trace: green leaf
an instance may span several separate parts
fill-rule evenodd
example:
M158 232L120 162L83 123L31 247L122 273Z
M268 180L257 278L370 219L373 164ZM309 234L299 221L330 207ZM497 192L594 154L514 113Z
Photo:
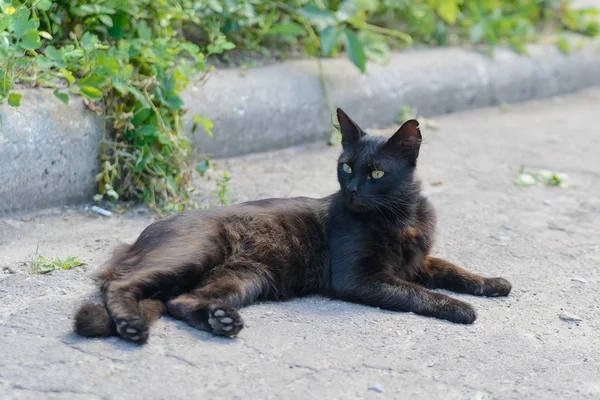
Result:
M49 33L45 31L40 31L38 32L40 36L41 37L48 40L52 40L53 38L53 36Z
M435 26L433 37L438 44L438 45L443 46L446 44L448 36L448 31L447 26L443 21L439 20L437 20Z
M305 31L303 27L293 22L289 22L287 23L283 23L275 25L268 31L268 34L274 35L289 36L299 36L305 34Z
M116 39L122 39L125 35L125 30L129 24L129 17L123 11L119 11L111 17L112 21L112 26L107 30L110 36Z
M0 32L2 32L6 30L11 22L11 18L7 16L1 17L0 15Z
M138 32L138 36L142 39L146 40L150 40L152 37L152 31L149 26L147 22L145 20L141 20L137 27Z
M13 30L13 34L18 40L27 32L34 30L36 30L39 25L37 21L29 18L30 14L28 9L25 7L20 7L17 11L13 16L14 17L12 25Z
M324 57L328 57L339 42L340 32L339 28L336 26L329 26L320 32L320 38L321 52Z
M207 2L209 7L214 11L217 13L222 13L223 11L223 7L220 1L218 0L208 0Z
M335 14L339 22L345 22L352 18L356 19L357 18L361 20L361 23L364 18L364 14L360 13L356 3L354 0L344 0L340 5L337 10Z
M204 176L206 172L210 167L210 163L209 159L204 159L197 164L196 169L200 176Z
M180 96L179 96L175 94L171 94L166 98L164 102L170 109L175 110L181 110L183 107L184 103Z
M83 86L90 86L96 88L101 88L106 82L106 78L103 76L98 75L94 73L84 78L80 79L79 78L78 85Z
M459 2L456 0L438 0L437 6L436 10L438 15L446 22L451 25L453 25L456 23L456 19L459 11L458 4Z
M355 33L349 29L347 27L344 31L345 35L345 48L351 61L358 67L360 71L364 73L366 69L366 56L362 44Z
M352 0L356 6L357 10L362 11L376 12L378 9L380 5L380 1L378 0Z
M4 70L0 68L0 95L6 96L6 95L11 89L11 83L10 74L5 74Z
M105 25L110 28L113 27L113 22L112 18L108 15L104 14L99 14L101 15L98 15L99 20Z
M525 187L536 185L538 182L536 178L532 175L527 173L520 173L514 181L514 184Z
M314 5L310 4L298 10L299 14L309 20L312 24L323 25L332 25L336 23L335 16L330 10L322 9Z
M156 127L156 126L148 124L149 125L144 125L137 130L137 134L143 136L155 136L157 132Z
M370 35L372 36L368 36L366 40L363 40L364 46L364 52L368 59L374 62L382 65L387 63L390 59L391 56L387 42L382 38L378 36Z
M59 70L66 80L71 84L75 82L75 77L72 75L73 74L64 68L60 68Z
M470 27L469 34L469 38L472 44L473 43L480 43L484 36L484 27L482 23L478 23Z
M53 92L54 96L58 98L63 104L68 105L69 101L69 96L66 94L61 92L57 89L56 88Z
M41 43L38 31L36 30L31 30L22 35L20 43L20 47L27 50L35 50L41 47Z
M94 87L88 86L82 86L84 87L80 87L80 90L81 94L90 99L90 100L97 101L101 100L103 96L103 92L101 90Z
M565 54L569 54L571 50L569 41L567 36L563 34L561 34L557 40L556 43L557 47Z
M133 71L133 67L131 64L127 64L122 70L122 75L124 80L128 80L132 77Z
M129 92L134 95L137 101L141 104L144 109L149 109L150 107L149 103L145 97L137 88L133 87L129 87Z
M35 5L37 9L44 11L46 11L51 7L52 3L52 1L50 0L39 0Z
M214 126L213 122L209 119L201 116L199 115L195 115L193 119L194 124L193 125L192 129L192 133L195 133L198 125L201 125L209 137L213 138L213 134L212 130Z
M10 93L8 96L8 104L13 107L19 107L22 95L23 94L14 93Z
M114 80L111 80L111 86L118 91L119 91L120 94L123 95L127 94L128 89L126 85L120 80L116 79L112 79Z

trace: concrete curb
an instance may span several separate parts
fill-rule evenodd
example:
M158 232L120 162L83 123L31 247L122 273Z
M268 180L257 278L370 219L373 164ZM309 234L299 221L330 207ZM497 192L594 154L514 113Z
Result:
M590 41L567 57L552 45L531 45L529 57L518 55L507 49L497 49L495 60L474 51L454 48L405 51L394 55L387 66L369 65L367 75L362 75L344 58L323 61L323 72L335 105L343 108L364 128L378 128L391 125L403 104L417 107L421 115L429 116L493 105L503 101L511 103L563 94L600 84L600 42ZM330 120L319 78L317 63L313 60L301 60L249 70L241 77L238 70L218 70L204 85L192 87L182 95L189 110L184 129L189 132L192 124L190 116L201 113L212 119L215 125L213 139L202 133L193 136L194 147L200 152L220 158L287 147L326 138ZM75 97L67 107L54 98L50 90L23 90L22 107L14 109L6 105L0 107L3 124L0 139L0 215L89 200L94 191L93 177L97 168L97 147L102 131L102 121Z
M409 105L417 108L420 114L429 116L493 105L503 102L512 103L564 94L600 84L600 43L591 41L568 56L552 45L529 45L530 56L519 55L507 49L497 49L494 61L488 55L469 50L453 48L405 51L394 55L387 66L369 64L367 74L363 75L345 59L323 60L323 72L335 106L343 107L362 127L379 128L392 125L402 106ZM215 123L213 139L201 133L194 136L193 141L198 150L220 158L292 146L325 138L329 128L330 120L319 78L317 61L303 60L248 70L243 78L237 70L218 70L204 85L190 88L183 96L190 115L203 113Z
M102 118L86 109L80 98L72 97L68 107L56 99L50 90L36 89L20 90L23 95L20 107L14 108L7 105L0 106L1 127L0 136L0 215L81 202L91 199L94 193L95 187L93 180L98 168L98 146L102 136L103 124Z

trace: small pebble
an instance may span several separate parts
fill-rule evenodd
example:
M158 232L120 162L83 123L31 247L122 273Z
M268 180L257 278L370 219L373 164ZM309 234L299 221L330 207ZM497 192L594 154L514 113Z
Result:
M571 279L573 281L583 283L587 283L587 280L583 278L579 277L575 277Z
M4 274L16 274L16 271L10 267L8 266L4 266L2 270Z
M106 217L110 217L112 214L112 212L96 206L92 206L90 209L94 212L98 214Z
M368 390L373 391L379 393L383 393L384 391L383 386L379 384L375 384L368 388Z
M579 322L583 320L582 318L574 314L568 313L569 312L564 312L560 314L559 313L559 318L564 321L571 322Z
M509 236L499 235L492 235L490 237L499 241L504 242L510 240L510 238Z

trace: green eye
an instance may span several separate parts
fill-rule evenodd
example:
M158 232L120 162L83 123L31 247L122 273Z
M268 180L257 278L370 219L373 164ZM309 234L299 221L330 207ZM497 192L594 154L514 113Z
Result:
M348 174L352 172L352 168L347 164L345 163L344 162L343 167L344 172L348 173Z
M375 171L372 171L371 175L374 179L378 179L384 176L385 173L383 171L377 170L373 170Z

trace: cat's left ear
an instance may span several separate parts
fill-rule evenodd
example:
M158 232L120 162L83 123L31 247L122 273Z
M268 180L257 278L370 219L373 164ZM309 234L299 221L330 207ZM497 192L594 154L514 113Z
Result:
M391 138L387 142L385 146L386 150L399 155L408 160L410 166L414 166L418 157L422 138L419 126L419 121L412 119L405 122Z
M342 109L338 108L337 111L337 117L340 127L342 138L342 144L344 148L352 147L352 146L356 145L365 134L362 130Z

